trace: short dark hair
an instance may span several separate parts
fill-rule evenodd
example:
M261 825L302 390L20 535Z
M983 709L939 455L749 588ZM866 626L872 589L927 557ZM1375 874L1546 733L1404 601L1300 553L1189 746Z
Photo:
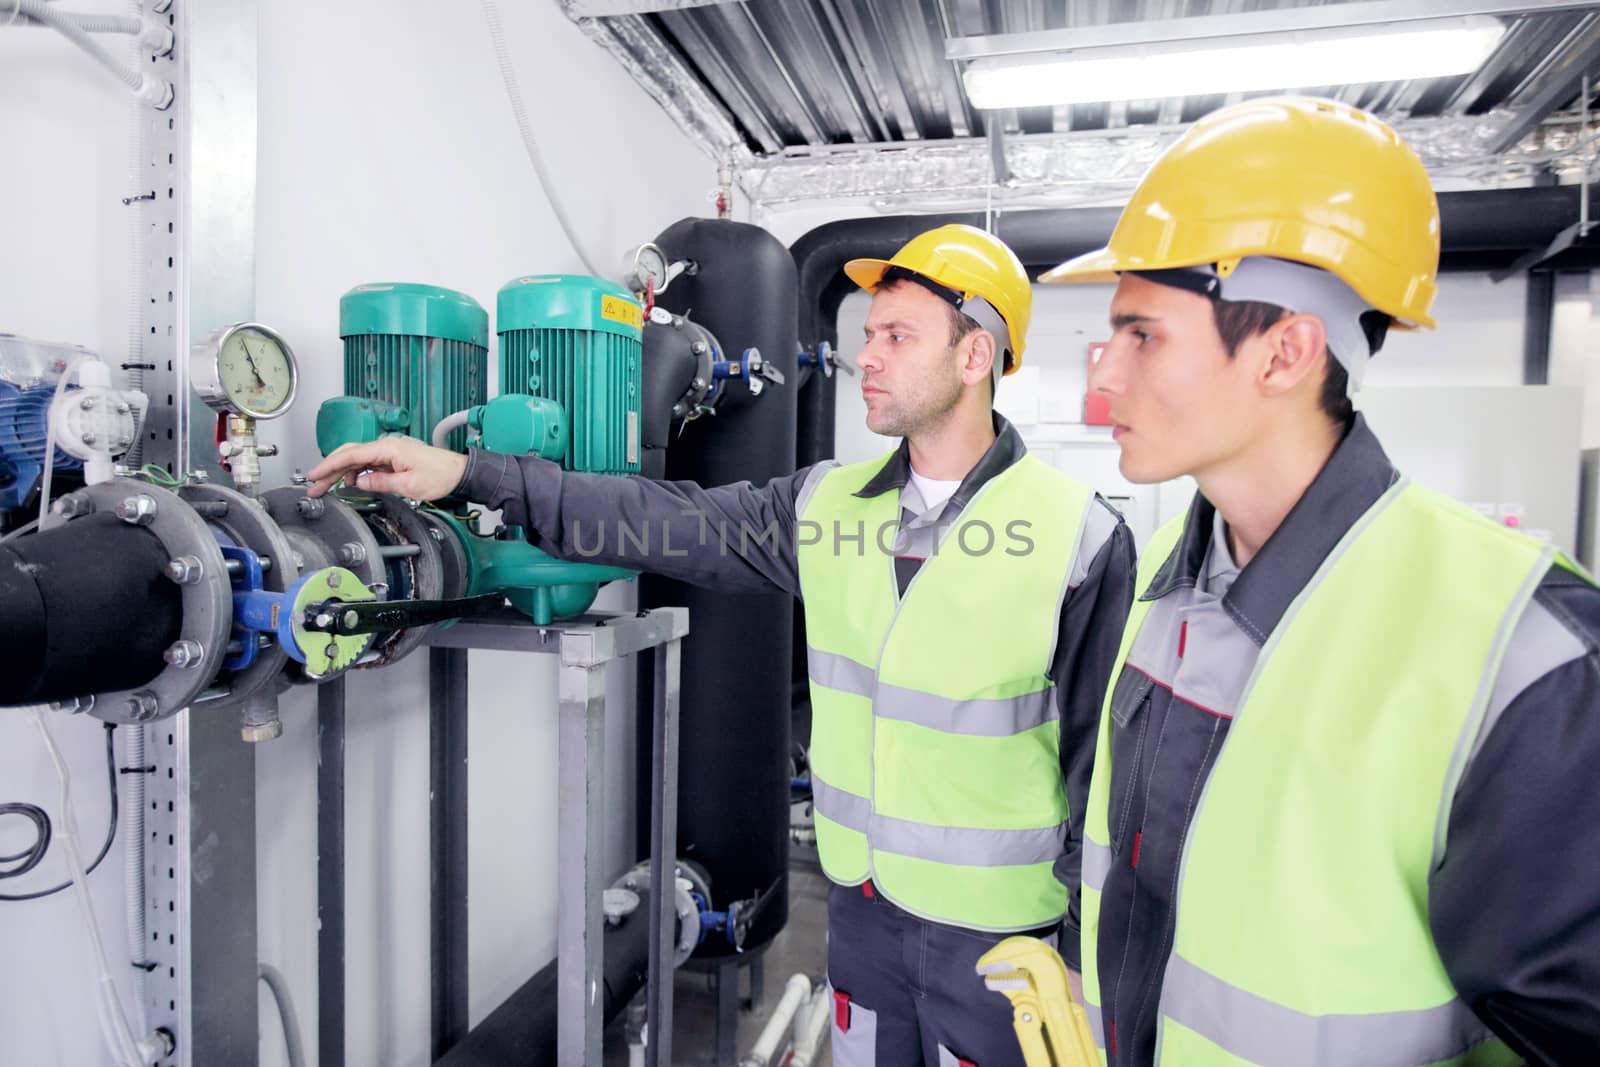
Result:
M1287 309L1264 302L1212 300L1215 326L1229 356L1233 357L1245 341L1264 332L1288 314ZM1329 349L1327 367L1319 396L1319 409L1337 425L1346 426L1354 419L1354 409L1349 394L1349 378L1347 370ZM1361 323L1371 354L1376 354L1384 342L1392 317L1380 312L1370 311L1361 315Z

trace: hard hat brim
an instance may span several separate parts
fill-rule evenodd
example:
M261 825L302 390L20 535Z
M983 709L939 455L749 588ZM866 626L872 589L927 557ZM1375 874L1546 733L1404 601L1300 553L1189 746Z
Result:
M1115 284L1122 272L1131 271L1169 269L1197 266L1209 261L1203 259L1196 262L1165 261L1158 263L1126 263L1108 247L1079 256L1062 263L1039 276L1037 281L1044 284ZM1413 315L1408 317L1394 316L1389 329L1403 331L1436 328L1436 320L1430 315Z
M1072 258L1041 274L1037 279L1038 283L1049 284L1116 283L1118 270L1125 269L1110 248L1106 247Z
M875 289L891 265L890 261L873 258L859 258L848 261L843 268L847 276L861 288L869 292Z

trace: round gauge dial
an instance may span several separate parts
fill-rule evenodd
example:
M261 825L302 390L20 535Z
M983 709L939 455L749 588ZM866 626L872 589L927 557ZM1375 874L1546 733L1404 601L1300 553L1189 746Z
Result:
M636 254L636 264L638 273L641 278L652 278L658 291L666 285L669 264L663 252L658 246L648 243L640 246Z
M297 383L297 370L292 352L277 332L258 324L244 323L223 328L197 348L194 373L197 388L208 404L217 410L264 419L284 414L294 397Z

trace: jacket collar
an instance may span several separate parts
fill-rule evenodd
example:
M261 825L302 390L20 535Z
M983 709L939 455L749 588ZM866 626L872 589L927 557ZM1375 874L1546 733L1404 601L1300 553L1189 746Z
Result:
M964 508L987 482L1011 466L1026 454L1026 447L1019 432L999 412L993 412L996 439L980 460L964 478L946 506L946 513L951 506L958 511ZM875 497L891 490L902 491L910 481L911 469L908 440L902 439L900 445L883 466L853 495L865 499Z
M1263 644L1295 597L1306 586L1336 544L1399 477L1362 415L1358 414L1325 465L1268 541L1243 569L1223 599L1224 609L1259 646ZM1215 507L1198 491L1190 508L1179 541L1140 599L1154 601L1178 588L1194 586L1205 560L1215 525Z

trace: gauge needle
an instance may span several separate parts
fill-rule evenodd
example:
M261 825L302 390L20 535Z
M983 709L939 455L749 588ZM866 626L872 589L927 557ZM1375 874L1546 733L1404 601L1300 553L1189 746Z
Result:
M247 342L241 341L241 346L245 351L247 360L258 384L265 387L266 383L262 377L252 356Z

